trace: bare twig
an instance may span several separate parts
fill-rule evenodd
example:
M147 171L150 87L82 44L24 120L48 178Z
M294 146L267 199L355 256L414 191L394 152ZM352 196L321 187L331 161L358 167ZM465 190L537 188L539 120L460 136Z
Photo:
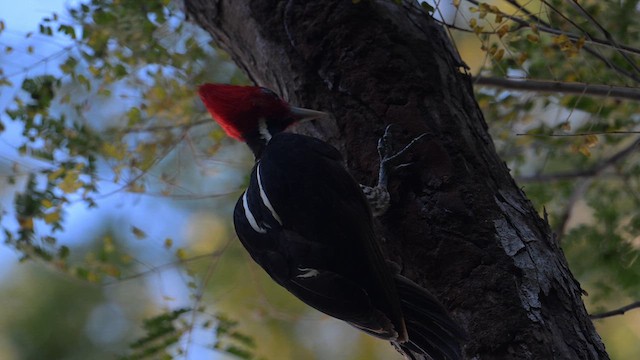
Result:
M636 64L634 60L630 58L626 52L622 50L620 46L610 33L590 14L575 0L569 0L570 4L580 12L587 18L590 23L594 26L604 35L607 40L618 52L636 72L636 73L640 73L640 68ZM593 38L589 33L585 32L589 38Z
M519 183L524 182L545 182L574 179L578 178L593 177L599 176L601 174L609 167L618 163L636 151L640 145L640 137L631 144L587 170L575 171L552 174L541 174L528 177L524 177L517 180Z
M600 162L591 168L586 170L553 174L543 174L517 179L517 183L530 182L543 182L564 180L579 179L571 195L568 200L565 210L561 213L559 224L555 227L554 231L559 242L564 234L566 226L573 212L574 207L577 202L588 189L596 177L600 176L607 168L621 161L637 150L640 145L640 137L633 142L633 143L606 159Z
M640 134L640 131L625 131L622 130L618 131L612 131L590 132L583 133L563 134L541 134L521 133L517 133L516 136L520 136L543 137L579 137L595 135L623 135L636 134Z
M201 125L209 123L214 123L209 119L202 119L194 122L181 124L161 125L141 127L132 127L124 129L115 130L120 133L134 133L147 132L166 131L178 129L182 129L184 130Z
M553 92L588 95L609 97L621 99L640 100L640 88L636 88L606 85L575 82L552 81L525 79L486 77L479 76L474 78L474 83L478 85L498 87L517 90L544 92Z
M618 315L622 315L626 313L628 311L638 308L640 308L640 301L637 301L617 309L597 314L591 314L590 317L592 319L601 319Z
M528 11L524 11L524 7L514 0L509 2L527 15L530 20L528 20L502 12L502 16L516 23L522 27L531 27L531 21L535 23L539 31L556 35L564 35L573 41L577 41L583 37L578 35L555 28L550 24ZM604 39L599 39L592 36L577 24L567 17L546 1L541 1L548 7L571 24L577 29L583 32L587 43L592 43L597 45L611 47L617 50L636 54L640 54L640 50L631 47L623 46L618 46ZM595 49L585 45L582 49L606 64L606 66L614 70L618 73L636 82L640 82L640 76L634 73L630 72L614 63L609 59L601 54ZM478 6L480 2L476 0L466 0L469 2Z
M103 287L105 287L119 284L123 282L132 280L143 277L155 272L160 272L166 269L207 258L216 258L223 254L223 253L226 248L209 253L198 255L185 259L181 259L160 265L152 267L148 270L143 271L129 276L120 277L111 282L107 282L102 284Z
M568 224L576 204L583 196L587 191L589 187L593 181L593 178L586 178L581 180L575 188L570 196L563 212L561 213L560 220L557 226L555 227L554 232L557 241L560 242L564 236L567 225Z

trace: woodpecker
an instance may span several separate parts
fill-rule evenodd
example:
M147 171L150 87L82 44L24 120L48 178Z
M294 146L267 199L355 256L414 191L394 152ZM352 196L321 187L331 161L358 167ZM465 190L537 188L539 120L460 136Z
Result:
M249 185L236 204L233 216L236 234L253 259L280 285L307 304L324 313L344 321L373 336L390 341L407 360L440 360L461 359L460 342L465 336L437 299L426 290L401 275L384 259L374 231L372 209L361 187L349 173L338 150L322 140L285 131L292 125L301 121L327 117L327 113L292 106L264 87L204 84L199 87L199 94L208 111L229 136L246 143L255 156L255 164L251 172ZM387 156L385 142L381 140L379 146L382 160L379 187L364 188L370 196L386 192L386 172L390 161L400 155ZM378 212L384 211L386 205L376 206Z

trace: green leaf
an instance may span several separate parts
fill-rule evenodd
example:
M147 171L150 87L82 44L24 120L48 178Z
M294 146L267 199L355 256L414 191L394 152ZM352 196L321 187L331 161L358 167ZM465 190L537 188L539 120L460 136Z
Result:
M68 36L72 39L76 39L76 35L74 27L70 25L67 25L61 24L58 29L58 32L62 33Z

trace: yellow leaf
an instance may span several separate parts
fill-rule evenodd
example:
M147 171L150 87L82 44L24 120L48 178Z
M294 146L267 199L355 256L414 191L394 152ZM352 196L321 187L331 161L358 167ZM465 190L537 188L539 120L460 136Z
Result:
M523 52L523 53L520 54L517 60L517 64L521 66L528 58L528 54Z
M584 155L584 156L589 157L591 156L591 153L588 146L586 146L582 145L584 146L579 146L578 151Z
M147 237L147 235L144 231L137 227L133 226L131 226L131 231L134 236L139 240L141 240Z
M113 253L115 250L115 246L113 242L113 239L109 236L105 236L103 239L103 251L107 254Z
M453 5L457 8L458 8L460 4L460 0L453 0Z
M164 242L164 246L166 249L170 249L171 248L173 244L173 240L169 238L166 238Z
M589 148L593 147L598 144L599 140L597 136L595 135L587 135L585 138L585 143Z
M539 30L538 25L535 23L530 23L530 27L533 33L538 34Z
M509 25L505 25L507 24L500 26L496 32L497 33L499 38L501 38L506 35L509 31Z
M539 36L534 34L528 34L527 37L528 41L532 42L533 43L538 43L539 41Z
M175 253L177 258L180 260L185 260L187 255L185 250L181 248L178 248Z
M86 280L92 283L94 283L98 282L99 278L99 277L95 272L91 271L88 271L86 275Z
M79 178L79 172L71 170L73 171L67 171L65 175L63 180L58 185L59 189L66 193L73 193L80 189L84 184Z
M558 45L563 44L564 44L569 41L569 38L566 36L568 35L561 34L561 35L554 37L553 42Z
M62 176L65 171L65 169L64 168L60 168L48 174L48 180L51 181L55 180Z
M33 218L31 217L19 217L18 220L19 224L22 229L30 231L33 230L34 225L33 222Z
M473 18L469 20L469 24L471 28L475 28L477 25L477 20L474 18Z
M44 215L44 219L45 223L50 224L55 223L59 221L61 216L60 210L58 208L58 210L48 213Z
M104 142L102 145L102 152L107 156L119 161L123 160L127 152L125 146L122 144L118 144L110 142Z
M145 192L146 189L144 184L142 183L133 182L128 185L127 191L134 193L141 193Z
M106 265L103 271L108 275L116 278L120 277L121 272L120 271L116 266L112 265L108 265L107 267Z
M493 56L496 61L500 61L503 57L504 56L505 50L501 48L502 49L497 50L497 51Z
M120 258L121 262L124 264L129 264L133 261L133 257L132 256L127 254L123 254Z

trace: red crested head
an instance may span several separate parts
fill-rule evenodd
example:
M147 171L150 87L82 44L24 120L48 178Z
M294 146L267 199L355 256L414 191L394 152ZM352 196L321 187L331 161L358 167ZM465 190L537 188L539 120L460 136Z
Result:
M293 123L302 120L324 117L325 113L313 110L294 107L281 99L272 91L263 87L249 86L240 86L220 84L204 84L199 87L198 92L203 102L211 115L223 128L229 136L241 141L248 141L247 137L255 134L264 137L263 131L268 131L270 136L285 129ZM264 125L263 129L259 128Z
M255 131L258 129L260 119L290 119L294 121L291 111L291 106L271 91L265 88L252 86L239 86L219 84L205 84L200 86L198 92L204 104L212 116L224 129L229 136L245 142L245 135Z

